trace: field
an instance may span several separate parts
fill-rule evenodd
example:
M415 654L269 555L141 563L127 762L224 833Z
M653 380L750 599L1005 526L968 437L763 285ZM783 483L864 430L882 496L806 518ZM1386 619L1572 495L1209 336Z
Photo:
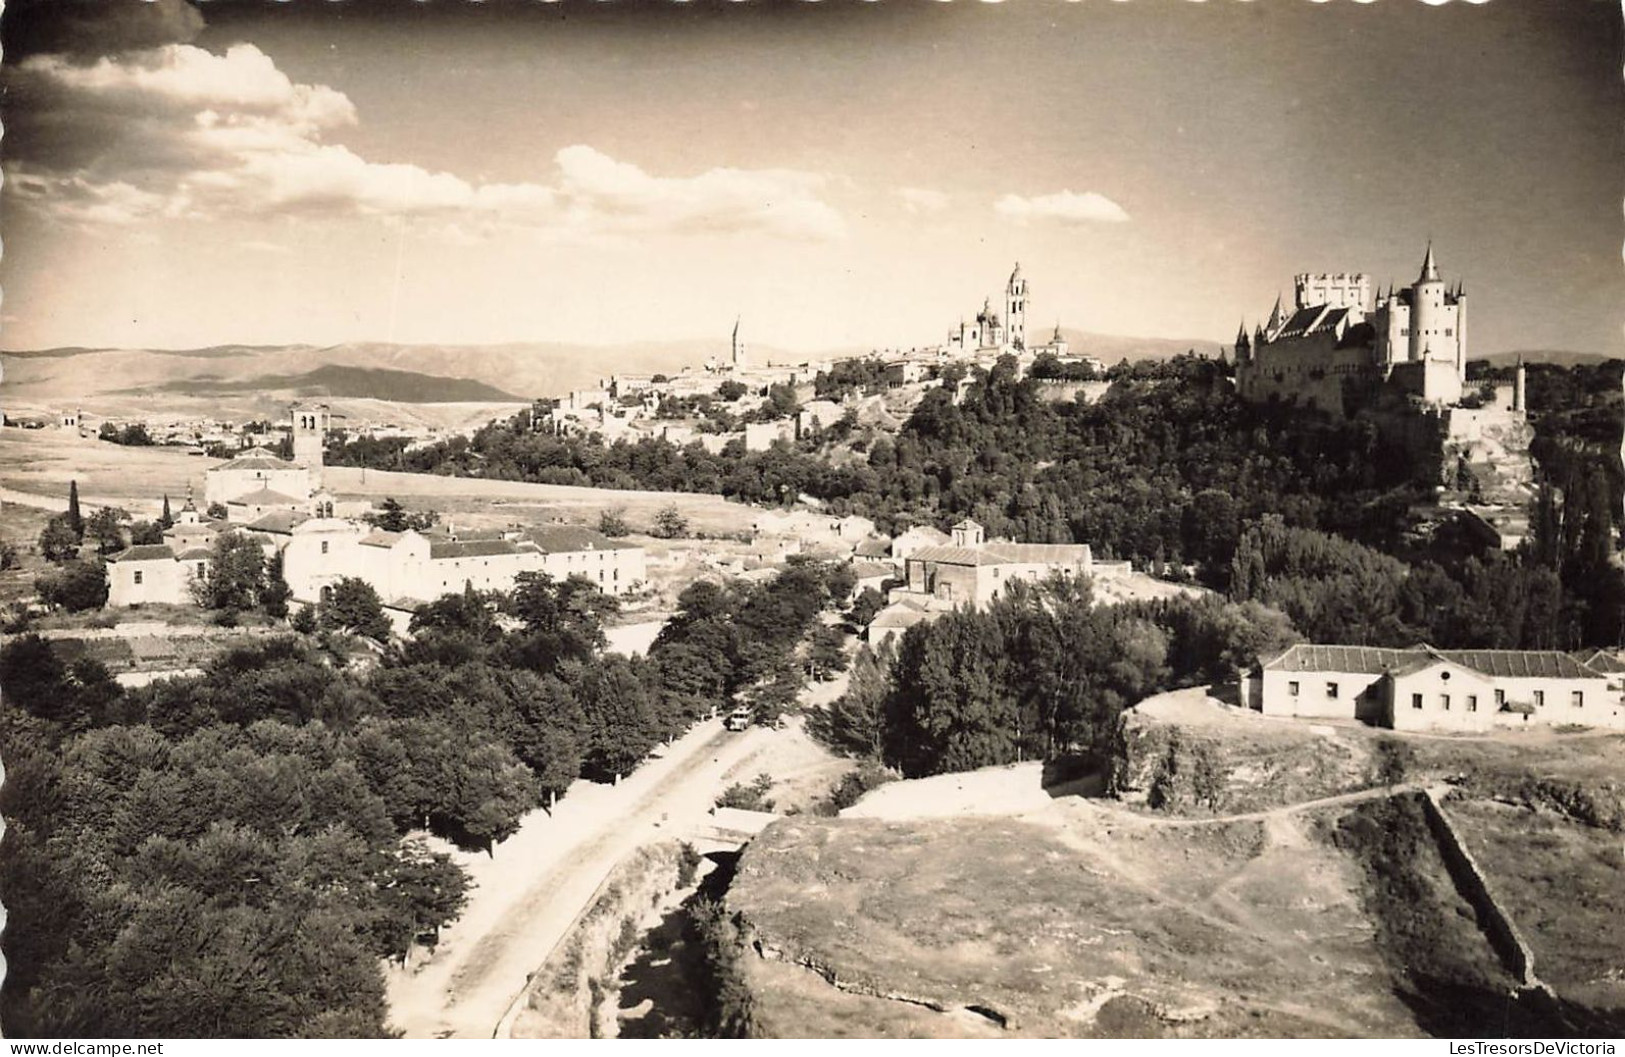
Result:
M433 507L444 514L473 515L491 523L537 523L559 519L595 525L600 511L620 507L634 528L648 527L657 511L673 505L689 520L692 532L710 535L735 534L749 530L750 508L710 494L627 491L394 472L330 466L323 472L324 485L342 498L398 498L410 508ZM0 431L0 488L60 501L65 509L69 481L77 480L84 503L114 503L141 517L155 517L167 492L176 507L191 487L197 497L202 497L205 471L216 462L168 447L122 447L54 429L28 430L10 428Z
M1166 1037L1416 1035L1415 1023L1387 985L1388 969L1358 902L1357 870L1297 820L1172 830L1061 802L1046 816L891 822L865 819L778 822L748 848L729 897L769 956L756 983L762 1030L773 1036L859 1035L868 1032L959 1035L967 1012L987 1027L1022 1036ZM868 1002L836 998L830 979ZM809 1000L808 989L821 989L836 1005ZM777 984L793 980L781 1006Z

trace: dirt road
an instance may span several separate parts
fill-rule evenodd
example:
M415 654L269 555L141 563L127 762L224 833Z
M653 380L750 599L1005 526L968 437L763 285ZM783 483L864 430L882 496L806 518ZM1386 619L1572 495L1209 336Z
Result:
M724 733L719 719L702 723L615 787L578 782L550 817L539 810L526 818L519 832L498 846L494 856L460 857L477 886L461 919L446 931L436 954L413 973L393 972L387 984L391 1025L410 1037L489 1037L508 1006L612 867L641 843L681 833L702 821L732 772L771 743L777 732L759 726L741 733Z

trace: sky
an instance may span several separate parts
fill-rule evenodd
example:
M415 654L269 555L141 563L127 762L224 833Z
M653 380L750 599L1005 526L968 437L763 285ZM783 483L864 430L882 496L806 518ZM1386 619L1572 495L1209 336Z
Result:
M0 23L3 45L0 347L15 350L68 345L185 348L231 343L618 343L715 337L721 350L737 317L747 341L794 350L926 346L998 293L1017 260L1030 284L1029 328L1223 340L1264 316L1298 271L1367 271L1378 285L1413 281L1430 238L1445 278L1468 292L1471 354L1551 348L1623 355L1621 6L1609 0L1497 0L1476 4L1061 0L859 2L318 0L11 0Z

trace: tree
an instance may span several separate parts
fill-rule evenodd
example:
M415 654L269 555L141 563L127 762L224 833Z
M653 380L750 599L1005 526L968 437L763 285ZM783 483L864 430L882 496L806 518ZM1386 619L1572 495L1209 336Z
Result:
M655 516L652 533L660 538L673 539L685 535L690 527L687 518L683 516L678 507L674 504L661 509Z
M229 512L225 504L218 502L213 502L208 504L206 511L207 517L214 520L224 521L229 519Z
M315 607L310 605L304 605L294 614L290 622L292 629L303 634L313 634L317 631L319 626Z
M0 539L0 572L18 567L18 555L15 545L6 539Z
M160 528L165 529L172 528L175 522L172 514L169 496L165 492L163 499L162 512L158 522Z
M280 620L287 617L289 608L288 603L292 596L292 591L285 578L284 571L284 556L282 550L277 550L267 562L264 586L259 593L259 603L269 617Z
M42 599L49 605L76 612L99 608L106 603L109 591L105 568L101 562L85 562L76 559L65 564L56 570L42 575L36 582L36 587Z
M142 545L161 545L163 541L163 526L152 521L140 520L131 523L129 531L129 541L131 546Z
M434 511L413 512L406 510L398 500L389 496L383 501L378 511L366 514L363 519L383 531L400 532L411 530L422 531L432 526L438 519L438 514Z
M235 613L253 608L265 586L265 563L261 545L251 537L237 532L225 532L215 539L205 574L193 578L193 597L201 607Z
M624 507L617 506L602 511L599 520L599 531L605 535L614 538L624 537L631 531L624 515Z
M123 549L125 545L124 540L123 524L131 519L129 513L118 507L105 506L93 513L86 523L86 533L96 545L98 554L105 556Z
M848 667L849 662L846 652L846 637L838 628L820 623L814 627L808 647L807 665L809 673L816 680L827 681Z
M846 614L847 621L855 628L863 628L873 621L875 616L886 604L884 595L873 587L866 587L854 601L852 607Z
M43 556L49 561L58 562L76 556L79 548L80 537L71 526L66 515L57 515L49 519L39 538L38 545Z
M85 533L85 521L81 512L76 478L70 482L70 491L66 516L68 526L74 533L76 540L82 541Z
M319 608L319 624L323 629L347 631L381 641L387 641L391 633L391 626L376 590L364 580L347 576L333 584L330 592Z

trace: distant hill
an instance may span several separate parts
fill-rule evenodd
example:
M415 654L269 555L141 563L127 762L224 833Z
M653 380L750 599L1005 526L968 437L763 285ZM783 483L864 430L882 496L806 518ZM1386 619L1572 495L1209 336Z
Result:
M1192 350L1211 356L1230 343L1217 338L1176 338L1136 337L1099 334L1063 328L1062 333L1068 342L1072 353L1097 357L1110 365L1126 360L1169 359ZM1047 330L1030 331L1033 340L1048 340L1051 332Z
M689 339L609 345L522 343L491 345L406 345L360 342L323 346L300 344L273 346L234 344L187 350L150 349L64 348L2 354L8 403L53 406L70 402L92 412L100 405L127 404L137 395L192 403L213 396L228 397L278 393L410 403L522 401L594 385L614 373L673 373L726 355L726 340ZM1213 339L1137 338L1063 330L1075 351L1114 364L1122 360L1163 359L1194 349L1212 355L1223 343ZM752 364L787 363L861 355L868 350L853 348L804 353L754 344L748 349Z
M1469 359L1486 361L1495 366L1510 366L1521 360L1527 364L1552 364L1565 367L1599 364L1615 358L1605 354L1562 350L1515 350L1482 356L1470 356Z
M523 398L479 381L400 370L333 365L321 367L296 375L264 375L253 378L229 380L213 377L176 380L134 391L165 392L196 396L252 392L285 391L297 397L366 398L401 403L491 402L516 402Z

